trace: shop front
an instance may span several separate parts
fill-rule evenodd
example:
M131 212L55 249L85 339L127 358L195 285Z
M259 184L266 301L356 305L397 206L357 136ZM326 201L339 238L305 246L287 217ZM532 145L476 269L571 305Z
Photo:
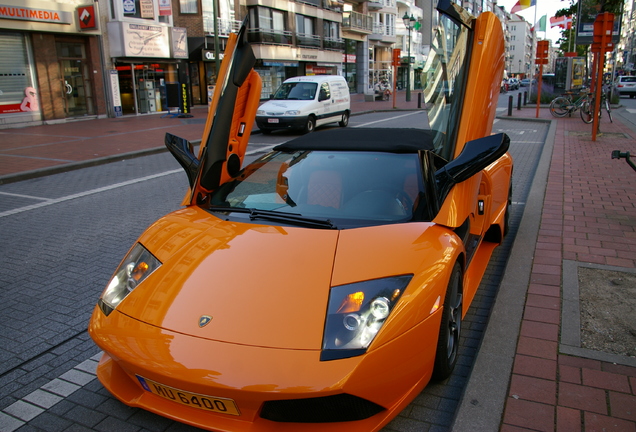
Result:
M140 24L124 21L110 21L108 27L110 54L114 68L111 73L111 89L113 96L118 94L119 98L113 97L113 107L114 115L141 114L170 111L188 114L193 103L190 87L190 68L187 60L188 54L186 29L173 27L159 23Z
M22 1L3 0L0 10L0 127L22 126L63 119L83 118L106 114L101 58L95 7L91 6L75 7L71 5L42 1L37 3L37 7L25 6Z
M307 49L296 47L252 44L257 61L255 67L262 79L262 88L261 99L268 99L273 94L283 81L289 78L299 76L326 75L343 75L342 53L335 51L326 51Z

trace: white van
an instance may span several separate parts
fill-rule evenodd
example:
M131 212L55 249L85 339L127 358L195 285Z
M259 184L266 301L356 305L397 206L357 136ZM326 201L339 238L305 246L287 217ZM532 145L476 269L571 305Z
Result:
M319 75L317 76L304 76L287 79L268 100L257 109L256 122L259 129L265 134L278 129L299 129L306 133L311 132L318 126L339 121L340 127L347 127L350 114L350 96L348 86L344 77L333 75Z

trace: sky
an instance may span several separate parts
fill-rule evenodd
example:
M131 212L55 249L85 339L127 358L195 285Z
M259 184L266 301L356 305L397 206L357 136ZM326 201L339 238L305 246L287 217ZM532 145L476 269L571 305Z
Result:
M558 10L567 8L571 5L569 0L562 1L560 0L536 0L537 6L530 7L516 13L532 25L535 23L535 9L536 11L536 22L544 15L546 15L546 33L542 32L538 32L537 35L540 40L546 38L552 40L552 45L555 46L557 41L561 36L561 29L558 27L550 28L550 18L553 17ZM499 0L497 4L504 7L509 13L513 7L516 4L517 0Z

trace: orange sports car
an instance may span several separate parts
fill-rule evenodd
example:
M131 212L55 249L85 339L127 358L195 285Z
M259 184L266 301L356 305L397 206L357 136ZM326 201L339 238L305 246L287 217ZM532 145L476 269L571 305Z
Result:
M436 13L433 40L422 78L428 125L411 129L332 128L288 141L245 167L243 161L262 88L244 27L230 38L198 155L187 141L168 134L166 144L185 170L190 184L183 208L159 219L140 236L120 265L98 301L89 325L90 336L104 352L96 373L104 386L123 403L212 431L377 431L397 414L434 378L449 377L456 362L462 319L470 305L492 253L506 232L513 162L507 151L510 139L504 134L490 135L505 57L501 23L491 12L474 18L454 4L441 0Z

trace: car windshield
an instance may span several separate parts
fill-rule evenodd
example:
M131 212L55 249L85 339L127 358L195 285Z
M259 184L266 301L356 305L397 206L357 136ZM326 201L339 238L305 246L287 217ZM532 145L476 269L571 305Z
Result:
M278 89L274 95L273 99L278 100L313 100L316 94L317 87L317 83L301 82L293 82L291 83L283 83Z
M417 153L396 153L353 151L297 151L293 152L273 152L250 164L235 180L225 184L212 194L210 210L232 213L231 209L236 209L236 217L245 218L246 214L237 209L244 209L281 212L312 218L327 218L340 228L402 222L412 219L415 206L422 202L423 193L421 166Z
M422 79L422 94L426 103L430 129L436 132L435 145L435 153L447 160L452 159L454 151L458 123L464 97L466 74L468 66L468 48L471 30L450 19L447 15L436 13L437 23L433 29L433 38L428 56L423 68Z

